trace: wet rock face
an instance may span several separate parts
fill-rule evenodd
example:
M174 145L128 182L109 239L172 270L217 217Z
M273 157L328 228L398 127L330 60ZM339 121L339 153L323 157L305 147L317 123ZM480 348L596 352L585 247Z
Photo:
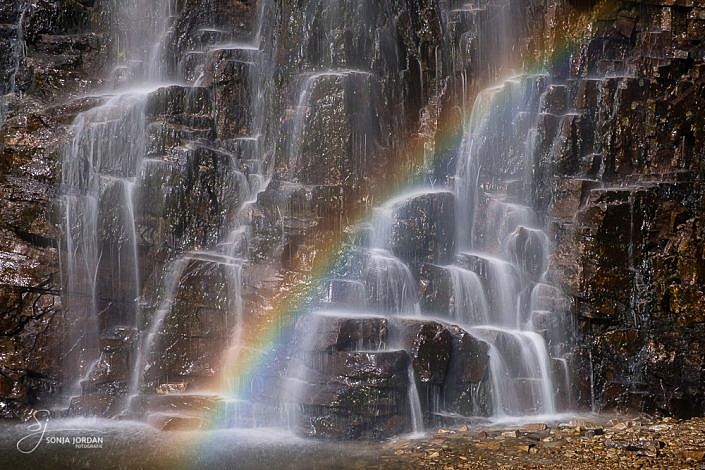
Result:
M190 64L201 62L192 55L206 55L201 50L206 46L216 43L235 43L247 40L256 17L254 9L258 2L251 2L240 0L186 0L180 3L179 14L174 25L165 41L166 55L169 59L172 71L179 71L186 74L188 78L193 79L200 71L190 69Z
M101 103L97 98L69 99L71 93L84 92L102 82L111 45L107 34L110 11L106 2L49 1L31 2L4 0L0 2L0 138L0 291L0 355L0 416L7 418L21 417L29 408L49 405L48 398L63 387L60 361L61 348L56 337L46 332L59 331L71 322L61 312L58 269L58 232L52 216L58 173L57 163L62 147L68 140L67 126L77 114Z
M303 410L299 426L304 433L312 437L339 438L379 438L400 433L409 426L405 419L408 402L406 390L408 386L408 355L403 351L366 353L354 352L332 354L318 364L312 366L313 373L309 373L309 381L299 391L302 400L300 404Z
M234 138L238 136L252 135L252 111L250 107L250 96L257 91L249 82L249 74L253 58L238 50L223 49L211 55L207 63L203 67L203 85L213 89L213 101L215 113L215 122L218 137L222 139Z
M285 401L291 401L302 412L297 414L300 431L309 436L323 438L380 438L398 433L409 427L405 413L408 408L407 396L409 357L404 350L382 351L388 340L388 320L382 317L368 317L348 318L337 316L311 314L301 318L296 326L294 343L298 345L297 356L289 362L289 375L295 380L303 380L302 384L296 387L294 396L281 397ZM366 350L375 352L359 352Z
M238 279L234 272L235 268L223 260L193 259L184 266L175 290L174 302L154 343L154 349L146 367L144 388L151 393L156 393L162 384L177 383L184 384L187 391L205 387L220 368L224 350L228 347L229 335L229 326L235 323L237 315L237 307L229 301L227 294L232 284ZM158 315L160 309L169 308L162 304L157 306L153 316Z
M292 397L282 397L302 409L298 424L300 431L309 436L324 438L384 438L411 430L411 399L419 400L425 423L434 422L436 411L465 413L476 415L489 412L491 402L486 385L488 378L488 345L458 326L425 320L357 316L352 318L312 313L298 320L293 341L297 346L297 355L289 364L288 376L303 379ZM412 398L413 390L417 390L418 398ZM402 349L391 349L395 345L400 345Z
M79 415L90 416L115 416L121 411L124 403L130 371L132 366L132 355L138 332L133 329L121 327L115 327L101 338L100 345L101 352L98 360L91 372L81 383L81 396L73 397L70 401L67 412L73 416Z
M465 416L476 415L488 415L491 411L491 400L489 396L488 377L489 357L488 353L489 347L486 343L477 339L463 329L452 325L448 329L451 339L451 356L448 366L448 371L443 388L443 399L447 408Z
M419 381L423 383L436 384L442 383L448 371L448 365L451 353L451 335L442 324L434 322L422 322L411 320L398 320L395 325L398 329L397 334L400 338L401 344L410 351L413 366Z
M657 2L644 9L635 9L623 2L606 18L601 18L592 38L584 42L572 65L569 108L578 112L570 126L558 131L564 136L560 150L554 153L556 168L548 214L553 218L556 241L550 276L562 281L564 289L573 296L573 310L581 337L573 356L573 370L580 402L588 407L592 396L598 409L635 409L686 416L704 413L702 338L703 245L698 238L702 232L703 199L701 154L705 116L701 111L703 80L702 34L699 5L677 7L665 2ZM584 378L592 377L593 390Z
M391 248L395 255L410 265L413 271L417 271L422 263L431 263L446 264L451 261L455 251L455 226L453 222L455 211L455 195L450 191L425 194L406 201L395 208L395 222L392 229L391 242Z
M15 12L9 16L18 20L6 22L14 25L15 41L19 32L25 46L15 47L12 54L19 63L15 78L17 89L39 96L49 101L62 97L68 91L86 91L103 82L113 54L113 47L109 32L109 25L113 7L109 2L44 1L40 2L5 2L15 4ZM17 60L17 51L21 58Z
M388 146L387 137L390 133L388 113L384 106L385 101L379 90L379 81L373 74L362 71L344 71L329 74L313 75L304 79L302 97L309 102L298 104L311 109L298 109L290 124L291 130L287 147L289 161L284 163L289 166L293 179L307 185L343 185L349 194L360 189L364 177L372 174L381 167L381 149Z
M5 94L9 92L16 75L17 63L17 59L20 55L21 49L22 29L18 27L20 23L20 18L22 13L20 2L3 2L0 11L0 19L3 25L1 42L4 53L0 57L0 68L2 80L1 94Z
M421 293L420 297L421 307L423 311L439 314L450 311L453 304L453 287L449 271L446 268L432 264L424 264L420 270L420 279Z
M384 348L387 344L389 328L388 319L381 317L347 318L340 316L311 315L302 318L297 324L296 336L307 344L310 352L350 351L366 349L375 350ZM306 341L306 338L313 338L313 341Z

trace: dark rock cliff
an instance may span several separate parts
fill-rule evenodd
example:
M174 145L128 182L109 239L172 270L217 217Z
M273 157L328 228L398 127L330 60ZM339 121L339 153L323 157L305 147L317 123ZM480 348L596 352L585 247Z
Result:
M704 280L703 275L703 167L705 128L704 34L705 18L702 2L616 2L599 10L591 38L582 41L572 57L570 73L563 83L567 90L567 106L577 113L559 124L552 199L548 207L556 235L555 273L573 298L579 347L575 351L575 374L579 399L584 405L593 401L597 409L633 409L687 416L700 415L705 411L703 317Z
M571 297L574 329L573 384L578 403L584 407L635 409L681 415L705 413L705 334L703 157L705 124L705 3L657 1L646 3L520 2L528 21L519 27L532 31L516 50L530 63L533 51L548 42L557 54L549 62L553 89L550 108L565 114L561 119L546 118L545 173L536 175L535 198L552 227L555 245L551 274ZM280 92L264 102L283 118L274 124L285 137L297 122L296 99L301 90L324 98L305 141L294 161L284 160L283 141L275 144L275 178L251 210L255 237L243 278L245 311L260 312L282 286L305 281L321 248L350 222L348 216L378 202L369 199L415 163L405 160L415 140L448 138L433 123L459 121L456 106L500 71L479 69L484 46L466 42L463 13L443 19L438 1L380 1L356 18L335 18L336 11L317 12L317 21L339 21L351 25L346 34L315 37L316 24L305 21L296 2L280 0L270 33L278 46L272 78ZM121 28L112 2L67 0L0 2L0 171L0 416L13 418L48 402L65 387L60 358L68 347L56 333L68 324L60 297L58 213L54 203L60 176L59 164L74 116L103 102L89 92L124 79L111 67L118 52L109 32ZM189 81L202 74L199 88L165 87L151 95L145 113L150 123L150 152L171 161L168 171L147 172L148 188L168 188L142 195L152 202L139 210L140 256L153 261L141 276L150 290L143 299L156 310L158 277L176 252L211 248L221 239L228 213L221 201L240 197L236 183L229 182L224 154L207 145L188 149L183 142L217 143L231 154L241 154L255 118L244 91L252 89L245 59L228 50L211 51L207 59L189 52L225 39L235 41L251 28L256 12L251 1L180 1L166 45L171 73ZM186 266L182 283L190 292L211 289L210 296L189 295L173 313L185 320L165 334L165 351L185 338L195 347L179 348L150 373L146 386L156 389L175 376L195 385L212 375L225 339L219 334L225 276L211 264L194 262ZM112 413L111 395L125 393L132 332L115 329L130 312L105 298L101 337L105 364L89 377L78 412ZM442 259L453 246L401 227L398 254L417 264ZM406 382L407 356L351 354L347 359L378 367L381 379L394 386ZM306 84L295 77L311 63L370 69L374 74L333 74ZM445 332L445 349L475 356L479 347L459 332ZM430 171L447 176L458 147L451 144ZM442 303L441 289L430 285L422 305ZM333 362L337 375L356 376L355 364ZM571 55L561 56L562 38L577 37ZM407 238L423 245L429 253L406 253ZM311 406L330 405L331 397L321 393L312 398ZM461 402L466 391L449 386L449 400ZM365 113L350 113L352 100L365 99ZM464 368L449 351L442 367ZM442 221L423 221L423 226L445 234ZM434 201L420 201L408 214L422 213ZM322 163L314 159L321 147L329 159ZM591 24L590 35L570 29ZM481 366L460 375L482 376ZM428 383L441 380L429 369ZM400 46L402 57L389 51Z
M4 417L21 416L24 411L40 403L56 389L59 372L60 340L53 334L62 326L58 257L58 234L52 213L58 182L60 153L68 138L69 126L76 114L97 104L96 98L68 99L101 84L111 57L111 45L109 35L110 10L100 2L65 1L2 1L0 6L0 92L3 96L0 106L0 186L3 195L0 210L0 363L0 415Z

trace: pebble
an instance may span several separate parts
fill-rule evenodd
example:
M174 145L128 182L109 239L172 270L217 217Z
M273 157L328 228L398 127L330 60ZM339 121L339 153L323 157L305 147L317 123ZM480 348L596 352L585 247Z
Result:
M548 428L547 424L543 423L531 423L522 427L521 430L523 432L538 432L546 430Z
M501 448L500 447L500 443L496 442L479 442L475 444L475 447L486 449L490 449L492 450Z
M705 458L705 450L685 450L681 453L688 459L694 460L697 461L703 461Z

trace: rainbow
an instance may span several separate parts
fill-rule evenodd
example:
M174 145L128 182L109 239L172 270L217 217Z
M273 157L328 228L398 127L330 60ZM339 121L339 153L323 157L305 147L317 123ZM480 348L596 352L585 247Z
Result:
M277 345L285 345L292 334L295 320L320 282L324 280L346 253L346 234L341 230L317 244L315 258L310 272L305 277L299 273L287 273L276 294L268 301L264 310L246 319L244 344L229 353L225 361L224 372L213 385L213 390L230 391L233 383L251 383L274 359L278 352ZM527 73L535 73L561 66L565 67L591 24L597 18L603 18L607 12L615 9L615 2L608 0L603 0L587 12L577 13L566 22L567 27L549 37L541 37L538 44L530 45L531 51L524 54L523 61L517 68ZM428 156L424 147L424 141L415 134L408 140L412 143L406 150L411 157L403 162L403 167L394 169L400 180L413 183L414 178L426 162ZM463 123L449 113L447 119L437 121L434 158L455 147ZM345 214L351 225L363 222L369 218L369 209L359 207ZM373 194L375 201L385 201L403 189L398 186ZM461 109L470 109L478 90L476 89L465 98L468 102L455 103ZM209 416L206 421L212 426L215 422L216 416ZM202 433L201 443L205 444L209 433Z

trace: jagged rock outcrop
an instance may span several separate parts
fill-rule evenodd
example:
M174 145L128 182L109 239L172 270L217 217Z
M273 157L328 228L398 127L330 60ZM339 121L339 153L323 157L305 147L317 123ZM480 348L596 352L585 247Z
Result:
M703 3L655 2L644 4L616 1L598 14L594 35L582 42L573 59L566 83L569 99L568 106L576 115L561 123L555 156L554 190L547 214L553 219L556 249L553 261L554 276L571 296L579 340L573 363L579 401L587 406L594 396L596 409L638 410L688 416L705 413L703 389L703 278L702 223L703 133L705 117L702 112L703 90Z

